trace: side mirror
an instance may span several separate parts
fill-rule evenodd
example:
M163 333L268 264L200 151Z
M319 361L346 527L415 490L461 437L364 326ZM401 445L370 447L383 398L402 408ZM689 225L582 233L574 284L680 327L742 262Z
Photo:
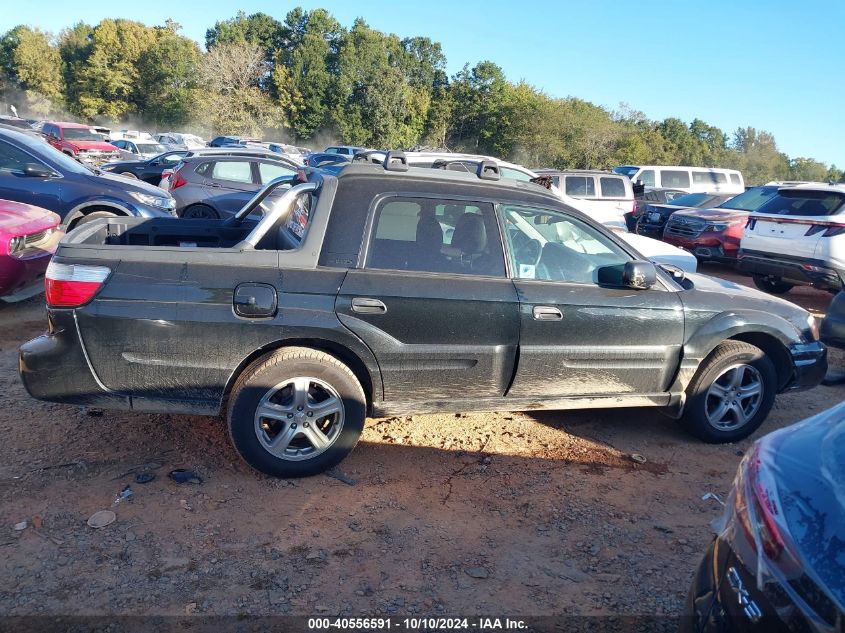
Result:
M657 282L657 274L655 265L649 261L636 260L627 262L624 267L622 275L622 285L626 287L639 290L643 290L651 288Z
M22 167L22 172L24 176L31 177L48 178L55 175L52 170L42 165L35 163L27 163Z
M639 290L644 290L650 288L656 283L657 275L655 266L652 262L635 260L623 264L603 266L597 270L597 281L599 285L615 287L624 287Z

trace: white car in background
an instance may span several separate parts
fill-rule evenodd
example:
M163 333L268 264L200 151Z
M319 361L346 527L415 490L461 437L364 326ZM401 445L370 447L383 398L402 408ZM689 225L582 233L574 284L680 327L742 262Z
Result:
M606 226L626 228L625 214L634 212L636 208L635 197L631 180L622 174L598 170L564 170L543 169L535 171L538 175L550 177L559 194L565 195L578 201L578 209Z
M774 294L786 294L794 285L812 285L821 289L837 292L842 289L845 282L845 185L811 183L778 188L778 192L750 215L740 243L738 266L741 271L751 273L758 288Z

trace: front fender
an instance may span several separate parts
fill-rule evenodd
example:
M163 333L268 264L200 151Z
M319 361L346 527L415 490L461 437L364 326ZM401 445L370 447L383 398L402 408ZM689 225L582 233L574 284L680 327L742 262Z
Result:
M97 207L112 210L118 215L133 216L138 215L134 211L122 203L112 199L96 197L92 197L81 200L73 201L73 205L64 218L61 225L64 230L73 222L84 215L83 210L93 207Z
M754 336L765 336L772 342L782 346L784 360L790 358L789 349L791 345L802 342L801 332L788 320L777 315L757 310L732 310L713 315L696 323L696 315L688 315L687 320L688 335L683 347L683 356L676 379L671 389L673 393L683 393L702 363L718 345L726 340ZM781 359L775 358L775 363Z

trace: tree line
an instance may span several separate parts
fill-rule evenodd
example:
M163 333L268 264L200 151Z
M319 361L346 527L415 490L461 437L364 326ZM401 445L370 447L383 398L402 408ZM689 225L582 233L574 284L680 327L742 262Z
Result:
M841 180L842 171L811 158L791 158L779 150L772 134L748 126L729 134L697 118L688 124L676 117L655 121L623 104L616 112L575 97L554 98L528 83L510 81L497 64L485 60L449 76L441 44L425 36L403 38L373 29L360 17L347 29L326 10L295 8L281 21L265 13L239 14L206 30L205 52L172 21L153 27L129 20L105 19L95 26L80 22L55 35L21 24L0 36L0 89L3 102L16 105L20 113L35 117L66 116L102 124L134 123L159 130L176 129L201 133L262 136L316 147L331 142L390 149L424 145L498 156L533 167L608 168L622 164L676 164L738 168L752 185L772 180Z

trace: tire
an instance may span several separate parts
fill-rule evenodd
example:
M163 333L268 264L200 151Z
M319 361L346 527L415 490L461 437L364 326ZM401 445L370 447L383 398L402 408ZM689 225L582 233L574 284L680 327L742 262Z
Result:
M687 389L687 400L681 422L688 432L709 443L730 443L746 438L759 428L773 406L777 388L777 376L773 362L762 350L750 344L738 341L725 341L716 347L703 362ZM759 396L750 395L756 382L759 386ZM739 375L739 383L734 381Z
M127 178L134 179L138 179L138 178L134 173L130 172L119 172L119 176L120 175Z
M753 276L753 280L756 287L761 290L768 293L777 295L786 293L794 287L794 285L783 281L778 277L769 277L755 274Z
M256 362L241 375L234 385L227 410L227 423L233 445L244 461L258 471L277 477L301 477L317 474L337 464L353 450L363 430L366 413L366 399L360 383L349 368L331 355L310 348L290 347L278 351ZM333 412L320 418L321 409ZM259 408L270 416L259 415Z
M104 211L94 211L83 216L72 223L72 229L100 218L116 217L118 215L112 212Z
M187 208L182 212L181 217L187 219L219 219L219 215L215 209L207 205L197 204Z

